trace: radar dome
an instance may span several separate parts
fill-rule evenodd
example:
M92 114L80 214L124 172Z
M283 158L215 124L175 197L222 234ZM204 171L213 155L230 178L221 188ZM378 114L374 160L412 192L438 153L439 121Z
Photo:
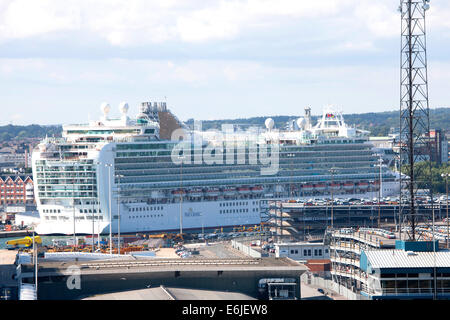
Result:
M105 116L110 112L110 106L107 102L103 102L101 105L101 110Z
M301 117L297 119L296 122L297 126L302 129L306 123L306 122L305 118Z
M266 128L270 130L271 129L274 127L274 120L271 118L269 118L265 120L265 124Z
M119 110L122 114L126 114L128 112L129 106L127 102L121 102L119 105Z

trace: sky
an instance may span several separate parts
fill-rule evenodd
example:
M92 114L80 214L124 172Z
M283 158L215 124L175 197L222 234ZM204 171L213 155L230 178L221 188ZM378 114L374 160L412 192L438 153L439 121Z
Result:
M344 113L357 113L396 110L399 105L400 15L397 11L399 0L228 0L168 0L160 1L138 0L0 0L0 96L2 100L0 124L58 124L83 123L101 116L100 105L104 102L111 104L111 116L119 115L118 104L124 100L130 105L129 116L135 116L141 101L166 101L169 108L182 120L192 118L200 120L225 119L275 115L302 115L305 106L311 106L313 114L320 114L324 106L331 104ZM430 108L450 105L450 0L433 0L426 16Z

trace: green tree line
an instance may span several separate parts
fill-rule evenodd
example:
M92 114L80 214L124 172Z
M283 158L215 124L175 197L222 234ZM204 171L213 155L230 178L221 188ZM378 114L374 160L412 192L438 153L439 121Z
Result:
M430 181L431 181L432 189L433 193L446 193L446 181L445 177L442 177L442 174L450 174L450 164L446 163L439 165L434 162L431 163L431 176L430 173L430 169L429 162L422 161L415 164L416 180L418 183L418 187L422 189L427 189ZM401 172L408 175L410 169L410 165L402 165ZM450 183L450 176L447 181Z

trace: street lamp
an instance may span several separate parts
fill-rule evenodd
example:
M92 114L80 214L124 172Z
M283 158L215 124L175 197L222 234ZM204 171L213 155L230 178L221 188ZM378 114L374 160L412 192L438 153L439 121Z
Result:
M94 174L94 170L92 170L92 191L91 189L92 195L92 253L94 253L94 243L95 225L95 214L94 203L96 200L96 198L94 196L94 179L95 175Z
M442 172L441 177L445 177L446 185L446 213L447 231L446 244L447 250L449 247L449 224L448 207L448 178L450 175L450 173L443 173Z
M120 218L120 190L121 192L120 178L122 178L125 176L118 174L114 176L117 178L118 178L118 202L117 200L118 206L118 254L120 254Z
M77 244L76 233L76 222L75 205L75 179L72 179L72 196L73 214L73 236L74 244L73 249L75 248Z
M97 215L98 219L97 224L98 238L97 240L98 250L100 250L100 209L100 200L99 191L99 187L98 187L101 180L100 179L100 171L99 167L102 163L98 161L95 162L97 168L98 176L97 193L97 200L96 198L97 204Z
M183 161L185 158L184 154L183 156L179 156L180 161L181 159L180 166L180 205L179 210L180 228L180 236L182 235L183 231L182 226L183 222L182 211L183 193L182 184L182 173Z
M378 160L379 168L379 182L380 180L378 195L378 228L380 228L381 218L381 208L380 203L382 195L382 167L383 159L382 161L381 155L379 155L380 157Z
M331 195L331 229L335 228L334 227L334 199L333 190L334 178L334 174L337 173L337 169L336 168L332 168L328 170L331 174Z
M109 225L110 237L109 235L110 240L109 243L110 241L109 247L110 245L110 255L112 255L112 221L111 202L111 170L112 164L105 164L105 168L106 166L108 168L108 172L109 194Z

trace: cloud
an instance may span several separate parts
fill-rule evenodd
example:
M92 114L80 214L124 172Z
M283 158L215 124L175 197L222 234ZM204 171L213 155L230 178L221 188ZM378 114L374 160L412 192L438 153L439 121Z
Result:
M1 39L8 40L40 36L75 31L88 35L95 35L104 39L113 46L140 46L146 44L174 41L193 43L236 38L248 31L259 32L275 27L288 21L304 26L316 19L327 19L329 24L338 20L343 28L360 24L375 36L393 36L398 18L392 1L386 0L375 1L363 0L322 0L318 1L302 0L233 0L229 1L221 0L199 1L195 0L165 1L131 0L125 2L116 0L65 0L9 0L1 3L0 23Z

